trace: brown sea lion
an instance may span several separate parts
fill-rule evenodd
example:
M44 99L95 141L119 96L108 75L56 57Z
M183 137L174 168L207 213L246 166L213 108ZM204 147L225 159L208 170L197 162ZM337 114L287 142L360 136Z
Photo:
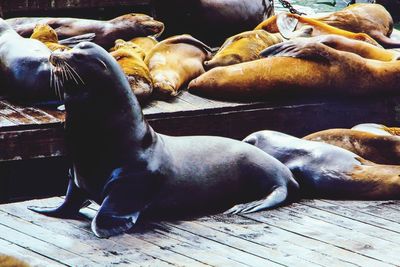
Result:
M251 145L232 139L210 136L192 136L172 137L156 133L144 118L141 108L117 62L103 49L96 44L85 42L76 46L71 50L53 53L50 60L54 63L55 73L59 76L64 68L70 65L85 83L76 83L73 78L68 77L64 81L62 88L65 98L66 118L65 129L66 143L73 165L73 170L65 200L58 208L47 208L29 207L34 211L51 216L66 218L76 217L89 199L101 205L92 222L92 230L98 237L107 237L123 233L135 226L141 216L164 217L182 217L203 215L223 211L237 204L244 203L237 212L247 213L276 207L288 201L287 195L295 195L298 186L289 169L277 160Z
M164 24L147 15L131 13L117 17L111 20L105 21L85 19L69 18L12 18L5 21L22 36L27 37L31 35L34 29L37 24L47 24L55 30L59 39L63 39L89 33L94 33L95 35L93 42L101 46L106 49L108 49L114 45L114 41L118 39L129 40L135 37L142 36L156 35L161 34L164 29Z
M307 26L312 27L312 31L310 36L318 36L322 35L331 34L340 35L351 39L363 41L374 45L378 46L378 43L372 38L368 34L360 32L353 32L334 27L326 23L313 18L310 18L296 14L286 13L281 13L275 16L276 20L272 18L268 21L264 22L266 23L275 22L279 33L281 33L285 38L291 39L293 32L299 30L303 27ZM256 29L272 30L270 25L262 25L257 26Z
M189 35L185 34L168 38L159 43L154 47L144 61L148 66L153 80L154 90L163 95L174 96L178 94L178 90L190 81L204 72L203 62L211 57L211 49L203 43Z
M273 15L274 10L273 1L267 0L167 0L153 0L156 15L157 13L157 18L165 23L166 27L166 35L168 36L187 33L204 42L213 46L219 46L229 37L244 31L250 30L265 19Z
M337 28L356 33L362 33L366 34L374 39L384 47L389 48L400 47L400 42L389 38L393 30L393 21L390 15L383 6L376 4L354 4L342 10L328 14L309 16L288 15L290 17L298 19L298 23L291 23L294 27L294 29L298 29L305 25L313 25L317 28L322 25L327 24L336 28L331 28L323 27L324 30L328 30L330 34L340 34L333 29ZM277 17L275 16L259 24L255 29L263 29L272 33L279 31L277 23ZM325 24L319 24L318 22L321 22Z
M344 199L400 199L400 166L392 165L382 165L373 163L362 158L358 155L339 147L328 144L300 139L292 136L277 132L271 131L259 131L248 136L243 141L257 147L285 164L292 172L300 186L300 194L309 197Z
M0 266L3 267L29 267L30 265L12 256L1 254L1 251L0 253Z
M243 62L255 60L260 58L259 54L263 50L268 47L272 45L283 41L283 37L278 33L274 34L271 34L263 30L255 30L251 31L244 32L228 38L211 60L203 62L206 69L210 69L219 66L224 66L231 65Z
M400 137L378 135L371 133L348 129L330 129L311 134L302 138L306 140L317 141L337 146L352 152L368 160L379 164L400 165Z
M39 24L37 25L36 25L30 38L38 40L45 44L51 51L54 51L58 49L61 50L66 50L70 49L70 48L64 45L59 44L58 42L59 42L57 34L53 28L46 24Z
M142 101L146 99L151 95L153 88L152 81L149 70L147 66L144 61L145 53L142 48L135 44L131 42L126 42L120 39L115 41L115 46L111 50L111 54L117 61L120 66L127 77L132 90L139 100Z
M380 124L370 123L365 123L354 126L350 129L355 130L372 133L377 135L394 136L400 136L400 128L396 127L388 127L384 125Z
M283 42L270 47L263 51L261 55L269 57L254 61L242 63L230 66L214 68L195 79L188 85L191 92L216 98L224 98L245 100L270 97L280 95L323 95L337 96L342 95L361 96L377 94L399 94L400 70L400 61L385 62L363 58L356 54L334 49L323 43L317 42L312 38L299 38L295 40ZM362 79L359 78L362 73Z
M158 42L154 37L149 36L145 37L135 37L129 41L139 46L144 52L146 56L149 54L149 53L154 47Z

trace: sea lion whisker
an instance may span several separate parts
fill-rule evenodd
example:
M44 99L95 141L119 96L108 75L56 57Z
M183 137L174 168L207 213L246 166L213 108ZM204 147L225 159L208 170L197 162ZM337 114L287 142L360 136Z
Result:
M71 70L69 66L67 64L66 66L66 70L67 72L70 76L75 82L78 86L79 83L74 74Z
M85 84L83 80L79 74L66 62L65 61L66 66L70 68L70 69L82 83L83 84Z

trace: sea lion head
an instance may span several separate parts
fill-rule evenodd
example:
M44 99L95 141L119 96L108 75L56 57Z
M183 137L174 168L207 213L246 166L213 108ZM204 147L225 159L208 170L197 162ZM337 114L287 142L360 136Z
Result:
M136 13L129 13L131 14L126 14L118 17L110 21L112 23L121 25L125 28L130 32L132 32L132 28L136 29L135 34L136 36L127 36L123 39L130 39L137 36L155 36L157 37L163 33L164 29L164 24L161 22L156 20L152 17L144 14Z
M84 107L90 100L90 107L99 110L110 103L117 105L124 99L129 98L133 101L132 96L134 98L127 80L116 60L105 50L101 47L93 43L87 42L82 42L69 51L56 51L52 53L49 59L52 65L51 74L51 83L57 94L61 98L65 100L66 108L68 112L68 104L72 103Z

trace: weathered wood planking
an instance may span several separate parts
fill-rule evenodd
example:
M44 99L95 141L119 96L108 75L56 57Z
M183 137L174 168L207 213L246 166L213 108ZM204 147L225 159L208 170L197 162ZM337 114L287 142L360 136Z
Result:
M253 132L264 129L276 130L299 136L324 129L339 127L351 127L357 123L372 122L381 123L394 126L399 124L400 118L400 97L377 97L353 100L349 99L342 99L326 100L316 99L312 100L296 99L250 103L238 103L205 99L184 91L180 96L168 101L153 101L147 104L143 110L145 116L154 129L161 133L172 135L216 135L240 139ZM65 156L63 129L64 113L56 110L31 107L23 107L4 101L0 101L0 161L6 161Z
M106 266L117 264L124 266L375 266L400 266L400 222L394 222L392 218L400 218L400 201L364 201L304 200L279 209L240 216L214 215L186 221L164 222L146 222L131 233L108 239L97 239L90 230L90 220L94 215L98 205L93 205L82 210L82 214L77 220L66 220L47 217L29 211L26 207L30 205L55 206L61 202L62 198L54 198L0 205L0 252L16 256L36 266ZM386 214L392 214L391 218L386 218Z

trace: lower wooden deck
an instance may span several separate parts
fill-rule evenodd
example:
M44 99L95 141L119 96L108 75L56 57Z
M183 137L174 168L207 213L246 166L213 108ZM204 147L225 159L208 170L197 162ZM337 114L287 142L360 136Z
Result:
M108 266L117 264L120 266L285 266L400 266L400 201L354 201L304 200L279 209L241 216L215 215L187 221L148 223L135 232L108 239L97 239L91 231L89 218L95 214L95 207L86 208L81 212L85 215L79 220L65 220L46 217L27 210L28 205L54 206L61 202L61 198L56 197L48 199L0 205L0 252L18 257L36 266Z

